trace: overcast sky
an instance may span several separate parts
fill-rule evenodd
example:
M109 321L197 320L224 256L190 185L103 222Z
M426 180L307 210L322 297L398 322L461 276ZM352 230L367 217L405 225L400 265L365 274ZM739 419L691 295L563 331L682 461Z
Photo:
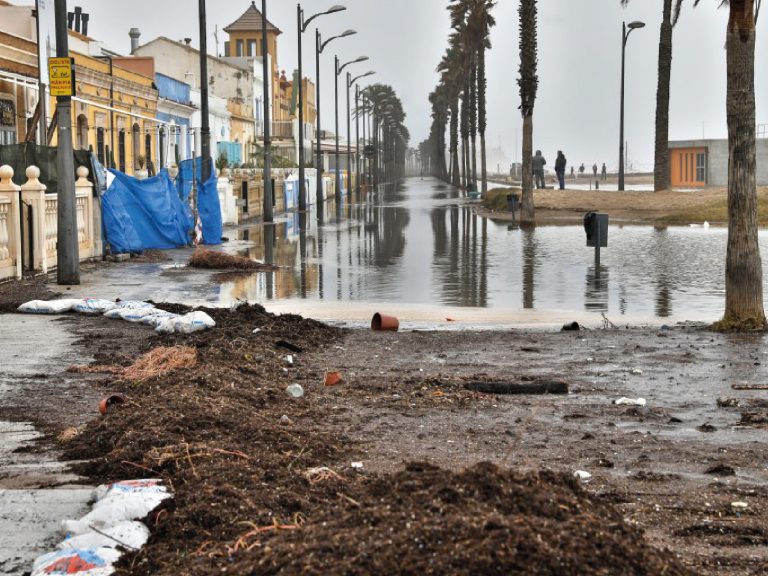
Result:
M570 164L606 162L611 169L618 165L619 91L622 20L644 20L648 26L632 33L627 51L627 76L626 131L630 160L637 168L652 169L657 59L662 0L634 0L630 7L622 10L618 0L542 0L539 4L539 66L540 86L534 119L534 145L553 161L558 148L564 150ZM391 84L404 102L413 146L428 135L430 119L428 95L437 81L436 66L445 50L449 28L445 0L340 0L349 10L315 20L326 37L354 27L360 35L331 43L323 59L323 103L333 102L333 54L337 51L343 60L367 54L372 60L352 68L358 74L372 69L378 73L371 80ZM689 0L675 32L670 139L725 137L725 30L728 10L716 9L717 0L706 0L694 11ZM89 34L114 50L129 52L128 30L133 26L142 29L142 44L161 34L178 40L188 35L198 40L197 3L193 0L68 0L69 10L78 5L91 14ZM495 13L497 26L493 31L493 48L488 57L489 146L500 144L511 158L520 151L519 95L517 91L518 59L517 0L499 0ZM279 41L279 66L289 73L296 67L296 4L287 0L268 0L269 19L284 32ZM250 4L247 0L208 1L209 50L214 52L213 27L218 24L222 51L225 34L220 30L241 15ZM768 124L768 66L757 67L757 122ZM305 41L305 74L314 79L314 38L309 34ZM307 16L326 9L337 0L304 0ZM765 18L758 25L757 62L766 62L766 38L761 34ZM329 127L334 118L331 105L323 106L323 124Z

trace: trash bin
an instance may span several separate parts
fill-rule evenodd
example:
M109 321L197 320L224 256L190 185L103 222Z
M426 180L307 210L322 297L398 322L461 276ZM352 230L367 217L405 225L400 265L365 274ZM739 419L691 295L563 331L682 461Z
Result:
M508 210L514 214L516 213L519 201L519 196L514 194L509 194L506 196L507 202Z

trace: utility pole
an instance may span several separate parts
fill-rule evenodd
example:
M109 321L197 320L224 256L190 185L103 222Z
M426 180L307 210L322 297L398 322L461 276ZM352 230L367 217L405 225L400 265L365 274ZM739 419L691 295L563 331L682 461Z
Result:
M270 84L271 72L268 61L267 20L267 0L262 0L262 51L264 86L264 175L263 222L273 222L274 218L273 213L273 194L271 174L271 119L270 108L271 104L270 95Z
M72 131L71 95L69 96L57 96L58 145L57 168L58 175L57 244L57 281L59 285L80 285L79 254L76 207L74 159ZM66 0L55 0L57 58L69 58L68 41L68 20ZM74 64L70 62L70 74L73 74Z
M303 11L300 4L297 7L298 37L298 102L299 112L298 116L299 162L299 171L298 180L299 196L298 209L300 213L306 211L305 170L305 151L304 106L302 42L304 27L304 20Z
M211 160L211 138L209 118L209 101L208 78L207 55L207 33L206 10L206 0L198 0L199 4L200 51L201 107L201 114L202 118L201 127L201 147L202 165L201 170L203 183L207 182L211 174L212 163Z

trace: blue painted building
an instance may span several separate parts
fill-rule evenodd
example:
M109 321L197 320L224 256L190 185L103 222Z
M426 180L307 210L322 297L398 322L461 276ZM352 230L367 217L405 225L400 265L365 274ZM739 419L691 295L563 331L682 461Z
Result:
M180 161L191 158L192 152L192 136L191 132L192 124L191 119L197 108L192 104L191 93L191 86L186 83L157 72L154 79L158 90L158 104L157 119L165 123L160 129L157 159L159 168L176 163L176 156L177 150Z

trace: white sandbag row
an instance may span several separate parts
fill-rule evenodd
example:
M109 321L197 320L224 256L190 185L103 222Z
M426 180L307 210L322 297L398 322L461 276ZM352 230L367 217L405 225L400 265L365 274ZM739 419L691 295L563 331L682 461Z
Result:
M46 314L61 314L72 311L92 315L102 314L109 318L120 319L135 323L140 323L154 327L159 333L176 333L189 334L215 327L215 321L206 313L198 311L182 315L176 314L156 308L152 304L138 301L112 302L108 300L96 299L64 299L62 300L47 301L35 300L22 305L17 309L23 313Z
M146 479L120 482L99 487L95 492L97 500L90 512L79 520L66 520L62 524L67 538L57 545L58 550L40 557L34 562L31 576L49 576L53 574L73 574L79 576L108 576L115 573L114 565L125 551L137 551L145 545L149 537L149 529L139 520L147 517L160 503L173 496L159 479Z

